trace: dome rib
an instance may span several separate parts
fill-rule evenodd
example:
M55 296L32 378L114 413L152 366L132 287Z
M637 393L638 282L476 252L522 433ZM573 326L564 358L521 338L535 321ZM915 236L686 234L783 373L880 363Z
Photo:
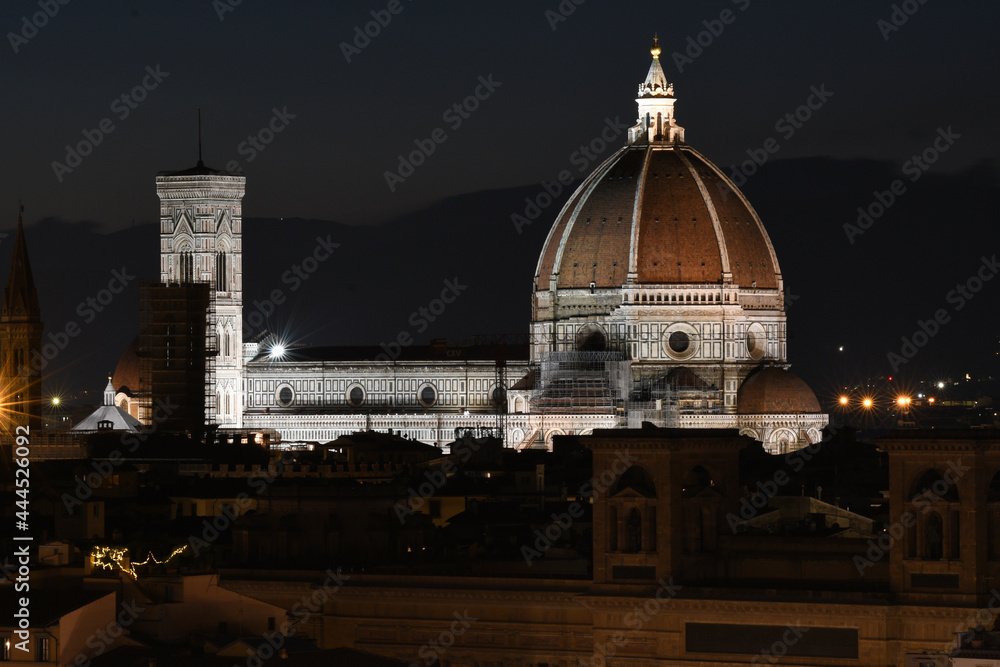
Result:
M559 276L557 286L575 287L588 286L592 279L588 277L581 281L580 276L586 272L574 272L569 276L565 276L563 269L564 255L577 223L585 208L591 206L597 209L608 203L607 196L591 197L599 185L606 184L608 176L620 161L628 158L630 150L627 145L611 156L596 169L589 179L580 186L582 193L573 211L564 227L551 272ZM583 259L597 259L600 255L600 239L589 238L588 234L582 234L582 242L593 252L593 256L584 256ZM631 187L632 192L631 197L635 198L635 187ZM614 257L613 253L604 253L609 257ZM618 281L619 286L626 281ZM609 199L614 199L613 194ZM606 281L600 281L602 285Z
M714 202L703 181L691 163L681 150L677 150L677 154L680 159L687 167L692 177L695 181L703 198L713 225L719 250L719 254L722 274L720 278L723 283L731 282L732 274L725 236L723 232Z
M556 218L556 222L550 228L536 267L536 289L551 289L550 279L555 262L555 257L560 246L552 243L553 239L558 235L561 240L563 231L571 216L570 211L575 210L583 196L584 190L581 184L575 191L560 211ZM546 267L550 268L547 272L543 271Z
M641 218L641 212L644 200L646 179L652 152L647 150L639 176L637 187L637 193L633 213L632 227L630 239L629 258L629 263L627 279L628 284L634 283L638 278L637 257Z
M750 235L754 239L750 244L735 243L739 246L754 246L758 239L762 240L770 265L758 280L763 282L757 287L782 289L782 276L772 242L754 208L742 193L716 165L692 148L686 147L688 151L699 159L721 185L717 188L723 200L718 205L709 188L708 197L717 211L721 209L726 213L740 214L739 207L734 206L736 202L728 200L728 195L732 195L742 204L742 208L749 214L757 231L757 235ZM747 288L752 285L756 271L748 271L749 267L738 267L743 271L733 271L733 282ZM747 235L742 234L728 220L729 215L725 215L720 225L726 238L746 239ZM753 254L762 255L759 248L741 247L734 249L742 258ZM749 274L751 276L745 280L740 279Z

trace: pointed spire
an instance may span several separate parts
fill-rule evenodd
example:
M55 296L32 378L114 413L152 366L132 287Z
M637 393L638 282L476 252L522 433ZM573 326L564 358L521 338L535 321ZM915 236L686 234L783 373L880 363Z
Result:
M109 374L108 379L108 383L105 388L104 393L104 406L114 406L115 392L112 382L112 378Z
M17 321L26 322L35 322L40 321L40 311L36 289L31 269L24 237L22 215L24 208L19 202L18 222L13 255L8 280L4 294L3 305L0 311L0 320L7 322Z
M659 60L661 49L659 45L657 36L654 32L654 43L650 51L653 58L650 68L644 83L639 86L639 97L673 97L673 85L668 83Z
M198 160L197 167L205 167L202 159L202 138L201 115L201 109L202 108L198 107Z

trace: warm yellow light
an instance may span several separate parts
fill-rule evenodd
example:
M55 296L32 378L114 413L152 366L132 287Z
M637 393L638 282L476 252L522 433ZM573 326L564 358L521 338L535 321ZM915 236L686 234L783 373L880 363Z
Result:
M60 398L58 397L53 397L51 402L52 402L53 405L59 405L60 403Z
M897 399L897 403L902 406L905 405L909 404L912 400L908 397L900 397Z
M176 549L163 561L158 561L151 551L144 562L132 562L125 566L124 561L129 554L128 549L117 549L109 547L95 546L91 554L91 561L93 566L114 571L115 566L138 581L137 567L146 565L150 563L163 564L184 552L188 547L184 545Z
M935 402L935 398L932 397L928 399L930 404Z
M867 408L872 406L873 402L871 398L866 398L864 399L863 400L863 406Z
M839 401L841 405L845 405L847 404L849 400L847 396L841 396L839 400Z

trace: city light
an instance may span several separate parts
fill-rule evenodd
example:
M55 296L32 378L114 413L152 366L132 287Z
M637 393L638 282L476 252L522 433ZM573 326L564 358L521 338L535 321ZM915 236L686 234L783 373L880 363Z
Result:
M136 568L150 564L165 564L184 552L189 546L184 545L173 550L169 556L163 561L158 560L150 551L145 561L141 562L130 562L129 550L111 547L104 547L95 545L90 556L92 565L101 569L114 570L116 566L121 571L130 575L137 581L139 577Z
M870 398L864 398L862 402L863 406L866 408L871 408L873 404L873 400Z
M843 405L847 405L849 401L848 397L846 396L841 396L839 399L840 404Z
M278 342L273 345L268 355L273 359L282 358L286 355L286 347L284 343Z
M904 397L900 396L902 397L898 397L896 401L898 405L903 406L910 404L911 400L909 397Z
M939 381L937 384L937 386L939 389L943 389L945 387L945 383L943 381Z

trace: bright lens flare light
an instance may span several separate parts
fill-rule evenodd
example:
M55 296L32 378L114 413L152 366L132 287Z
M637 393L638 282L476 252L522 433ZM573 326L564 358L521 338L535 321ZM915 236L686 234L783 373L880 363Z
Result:
M849 401L848 397L846 396L841 396L839 399L839 403L842 405L847 405Z
M871 408L873 404L873 400L870 398L864 398L862 402L863 406L866 408Z
M276 343L271 349L269 355L272 358L280 358L284 357L286 352L286 346L282 343Z
M911 400L909 397L898 397L896 401L898 405L903 406L910 404Z
M52 405L57 406L60 404L61 400L59 397L53 397L51 400Z

